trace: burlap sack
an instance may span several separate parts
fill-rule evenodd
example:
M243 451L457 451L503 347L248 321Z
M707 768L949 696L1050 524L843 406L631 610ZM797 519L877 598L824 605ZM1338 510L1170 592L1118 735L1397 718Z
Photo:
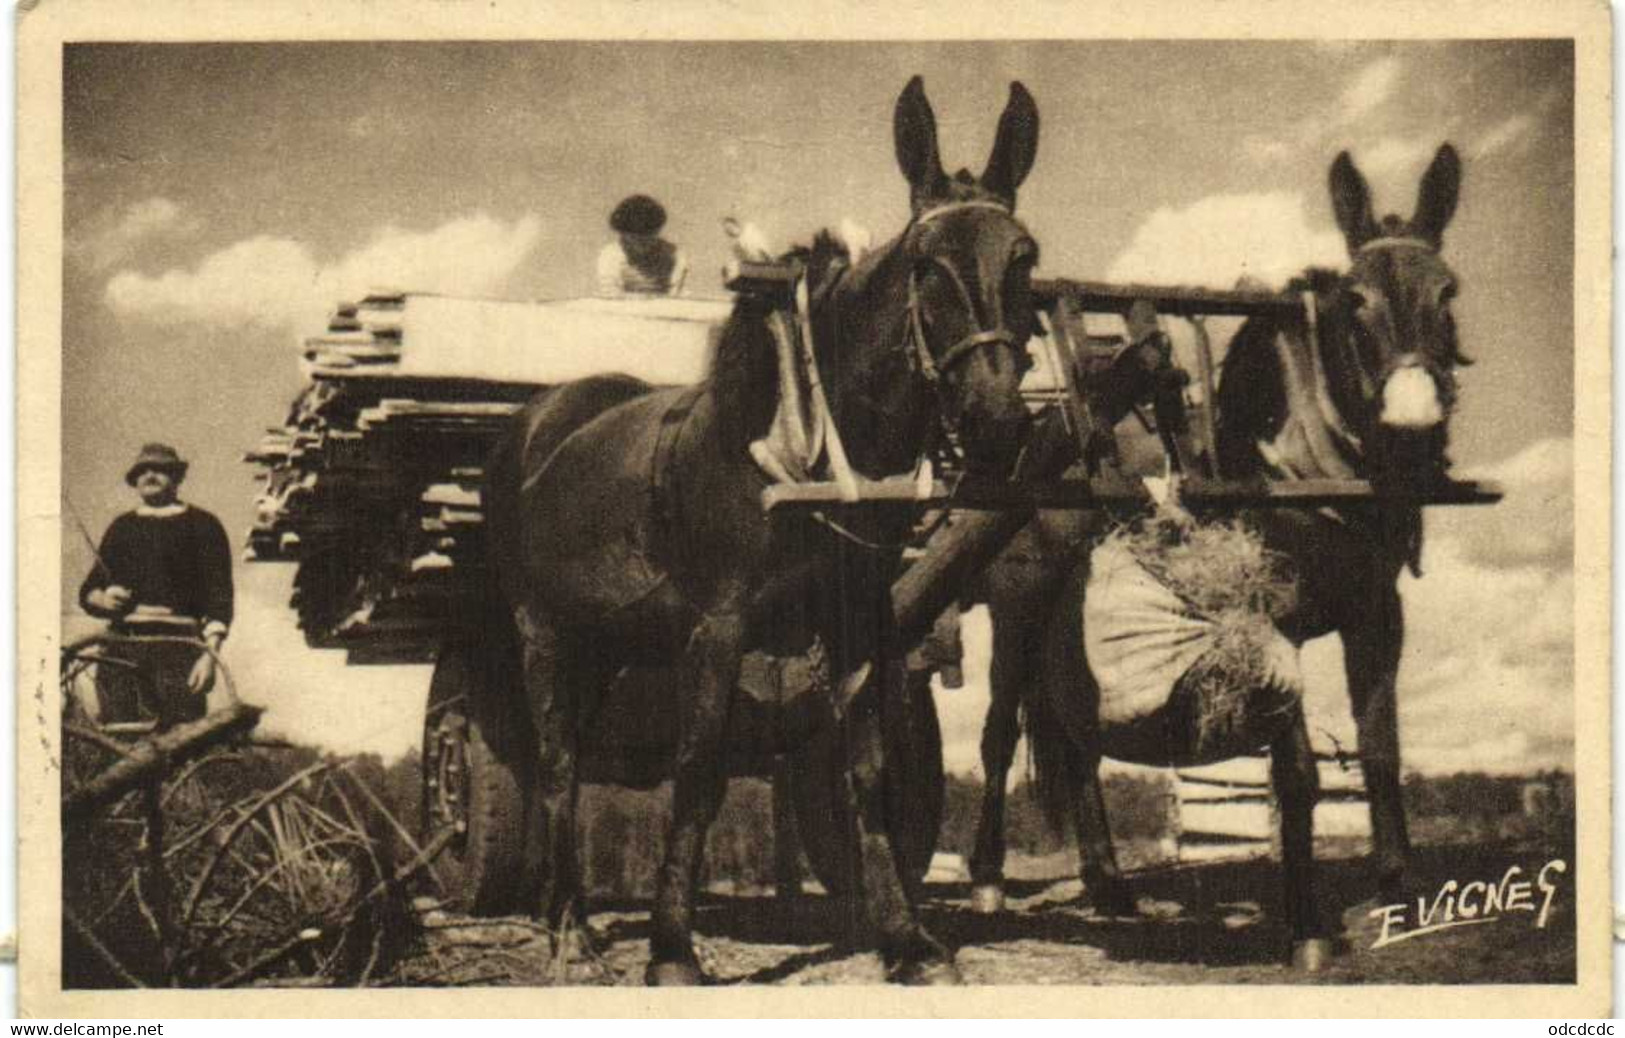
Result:
M1122 542L1109 539L1093 551L1083 615L1085 654L1099 689L1099 721L1109 741L1116 729L1133 736L1134 757L1159 756L1166 763L1182 763L1256 750L1269 741L1302 693L1296 648L1263 616L1246 618L1241 628L1235 615L1220 622L1195 612L1182 598L1156 578ZM1219 642L1222 637L1251 639L1256 651L1244 676L1217 669L1220 661L1233 668L1234 651L1221 653ZM1148 735L1161 746L1157 753L1145 750Z

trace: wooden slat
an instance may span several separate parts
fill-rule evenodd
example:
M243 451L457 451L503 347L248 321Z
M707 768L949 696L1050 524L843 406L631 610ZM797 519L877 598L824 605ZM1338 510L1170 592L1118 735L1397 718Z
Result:
M1183 863L1204 863L1240 860L1268 857L1271 851L1271 844L1267 841L1237 841L1229 840L1210 842L1195 840L1189 843L1181 842L1178 851L1178 860Z

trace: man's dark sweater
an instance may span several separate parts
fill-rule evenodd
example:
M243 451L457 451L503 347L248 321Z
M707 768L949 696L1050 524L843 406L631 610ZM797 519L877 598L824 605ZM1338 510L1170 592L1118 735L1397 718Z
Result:
M143 514L133 511L118 516L106 531L99 550L101 563L94 566L80 588L80 605L95 615L106 615L87 603L90 592L117 584L129 589L135 606L164 606L181 615L229 628L233 618L233 594L229 540L216 516L188 505L175 514Z

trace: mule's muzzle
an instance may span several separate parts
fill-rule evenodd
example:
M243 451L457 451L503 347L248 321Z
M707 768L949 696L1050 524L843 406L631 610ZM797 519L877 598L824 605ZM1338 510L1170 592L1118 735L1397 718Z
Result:
M1413 355L1400 359L1382 385L1380 421L1384 426L1402 430L1427 430L1439 425L1446 419L1447 411L1443 389L1440 382L1419 357Z

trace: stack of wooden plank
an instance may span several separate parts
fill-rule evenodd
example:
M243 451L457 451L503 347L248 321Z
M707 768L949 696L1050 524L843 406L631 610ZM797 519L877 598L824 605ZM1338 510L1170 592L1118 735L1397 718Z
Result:
M352 663L425 662L459 625L474 623L477 598L485 586L481 489L485 458L510 419L539 388L598 372L625 371L661 385L690 381L704 373L715 333L730 308L727 300L581 301L526 303L384 292L334 309L325 331L299 343L299 361L307 382L285 418L244 459L262 468L264 482L248 539L250 559L297 564L292 603L310 645L349 650Z

